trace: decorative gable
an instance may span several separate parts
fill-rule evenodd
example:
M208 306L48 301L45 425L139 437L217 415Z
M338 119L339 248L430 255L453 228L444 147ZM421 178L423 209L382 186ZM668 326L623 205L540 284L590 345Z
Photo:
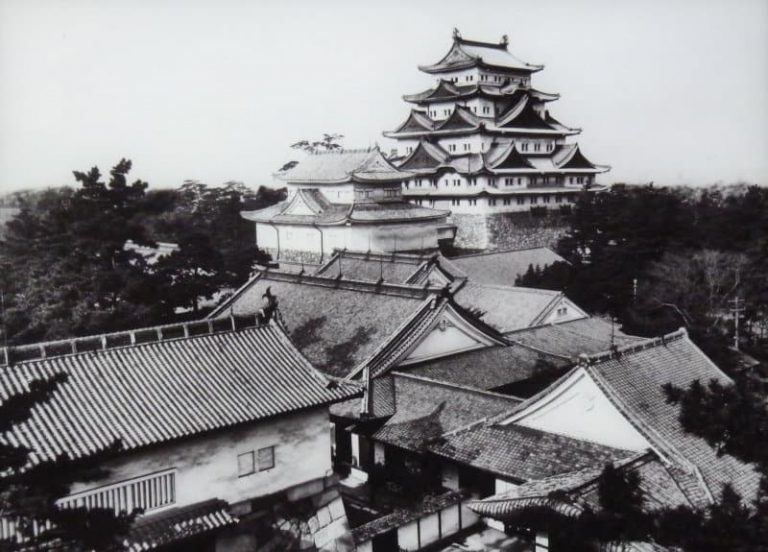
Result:
M500 423L504 425L513 424L626 450L641 451L651 448L650 444L613 404L584 369L579 368L550 389L537 400L533 400L527 407Z
M589 317L588 315L574 303L562 295L557 301L550 305L548 309L537 319L533 325L539 325L559 323L569 321L580 319Z
M399 364L404 365L455 354L488 346L497 345L497 341L466 321L463 317L459 316L453 308L446 308L439 318L434 322L431 328Z
M317 213L306 201L302 193L297 193L289 205L285 209L282 214L287 215L316 215Z

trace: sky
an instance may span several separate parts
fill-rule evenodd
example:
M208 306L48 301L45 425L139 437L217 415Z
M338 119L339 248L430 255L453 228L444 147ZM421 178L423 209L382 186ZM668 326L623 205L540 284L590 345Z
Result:
M435 79L418 71L417 65L437 62L450 48L452 28L458 27L465 38L495 41L508 34L511 52L528 62L546 64L533 78L536 89L561 93L561 99L550 105L552 114L565 124L584 129L578 140L589 159L614 167L601 179L605 183L707 184L746 181L768 185L768 0L489 0L283 1L229 0L0 0L0 194L15 189L73 184L72 172L98 165L104 173L123 156L134 161L132 176L148 181L152 187L173 187L190 178L213 185L235 180L254 186L273 183L271 175L288 160L300 158L288 145L326 132L343 134L345 147L391 146L380 132L399 126L410 109L400 96L428 89Z

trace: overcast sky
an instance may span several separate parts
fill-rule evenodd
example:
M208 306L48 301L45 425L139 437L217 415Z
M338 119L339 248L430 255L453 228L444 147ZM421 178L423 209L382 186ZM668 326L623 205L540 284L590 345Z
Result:
M547 66L533 77L536 88L562 94L550 111L565 124L582 128L582 151L595 162L613 165L603 182L711 183L744 180L768 184L768 0L524 1L353 1L315 0L268 2L249 0L0 0L0 191L72 183L71 171L98 164L104 171L123 156L134 160L133 174L157 186L177 186L187 178L215 184L234 179L252 185L271 183L271 173L296 155L287 145L331 131L345 135L344 146L388 145L380 132L400 125L409 110L400 95L428 89L434 79L417 71L417 65L435 62L448 50L454 25L467 38L495 41L508 33L511 51L526 61Z

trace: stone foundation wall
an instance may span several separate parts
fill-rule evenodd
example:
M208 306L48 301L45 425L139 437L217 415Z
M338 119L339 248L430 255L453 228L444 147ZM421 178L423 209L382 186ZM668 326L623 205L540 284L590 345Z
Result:
M482 215L468 214L455 214L450 217L450 222L457 226L457 234L453 245L457 248L477 250L515 249L546 246L554 247L560 237L564 235L569 228L568 219L557 213L548 214L547 216L535 217L527 213L502 213Z
M266 247L262 249L270 254L273 261L280 262L281 261L293 263L301 263L319 265L325 260L319 252L313 252L301 250L287 249L281 248L279 257L276 248Z

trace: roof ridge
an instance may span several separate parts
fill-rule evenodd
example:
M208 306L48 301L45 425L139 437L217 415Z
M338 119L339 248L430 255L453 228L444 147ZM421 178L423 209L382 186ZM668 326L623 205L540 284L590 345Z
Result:
M532 293L556 297L554 296L564 295L562 291L550 290L539 288L535 288L519 286L506 286L498 284L488 284L472 281L470 276L469 281L476 286L485 288L516 291L523 293Z
M461 255L454 257L446 257L450 259L450 260L467 258L494 255L527 251L542 249L548 250L556 254L557 254L552 248L545 246L533 246L531 247L520 248L514 249L503 249L487 251L483 251L478 253L473 253Z
M440 288L428 288L421 286L388 282L375 282L362 280L345 279L343 275L339 277L333 277L322 274L298 274L269 269L259 271L263 279L275 281L291 282L322 287L331 287L344 290L397 296L415 299L424 299L439 292Z
M151 326L106 333L14 346L3 347L0 359L0 366L10 366L30 362L44 361L49 359L96 353L113 350L137 347L154 344L192 339L202 337L232 333L247 329L256 329L275 328L270 324L259 324L257 313L247 315L232 315L225 318L196 320L162 325ZM14 360L14 353L22 357ZM63 349L69 346L69 350Z
M620 355L635 353L667 344L684 338L688 336L687 330L683 327L675 331L655 338L649 338L638 343L631 344L590 355L583 354L579 357L585 362L591 364L598 364L614 358Z
M370 146L365 148L349 148L347 149L343 148L320 151L309 152L309 155L331 155L335 154L356 153L369 153L377 149L377 146Z

